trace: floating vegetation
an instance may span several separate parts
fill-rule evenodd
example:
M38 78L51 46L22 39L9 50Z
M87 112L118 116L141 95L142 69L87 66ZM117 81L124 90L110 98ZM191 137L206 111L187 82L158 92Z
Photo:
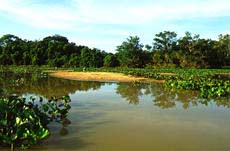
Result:
M39 101L32 97L28 99L16 96L10 96L8 97L4 97L0 98L0 144L7 145L11 146L11 151L13 151L15 147L23 149L27 148L32 145L44 139L50 135L50 132L47 126L50 122L54 121L59 122L65 121L66 118L70 109L71 108L69 104L71 100L69 96L65 96L58 99L54 97L47 101L40 97Z

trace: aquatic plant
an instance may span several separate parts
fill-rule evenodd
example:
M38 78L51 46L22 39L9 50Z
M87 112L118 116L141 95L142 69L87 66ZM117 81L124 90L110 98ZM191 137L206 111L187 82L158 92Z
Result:
M11 145L11 151L13 151L15 147L26 148L44 139L49 136L50 132L47 126L51 121L61 122L67 116L70 109L70 104L69 106L70 98L68 95L58 99L54 97L47 101L40 97L39 101L32 97L28 99L16 96L10 96L8 97L4 97L0 98L0 144L7 145Z

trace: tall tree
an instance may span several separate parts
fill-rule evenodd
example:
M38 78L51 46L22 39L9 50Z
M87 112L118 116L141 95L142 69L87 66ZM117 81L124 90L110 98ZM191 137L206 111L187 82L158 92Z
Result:
M175 32L167 31L163 31L165 32L161 32L155 35L155 39L154 37L153 42L154 40L153 45L153 49L157 50L161 50L167 52L172 51L174 46L176 46L177 38L176 40L177 34Z
M190 32L186 32L185 35L186 36L184 36L178 40L178 49L181 50L186 53L192 53L196 50L194 50L196 45L198 41L200 36L196 34L193 36Z
M82 49L81 52L81 57L80 66L83 67L90 67L91 63L91 56L90 49L87 47L86 47Z
M230 36L229 34L221 35L223 34L219 35L219 41L218 46L219 44L218 48L219 47L218 49L223 56L224 56L223 61L223 65L226 66L230 66Z
M116 52L117 50L118 59L120 63L121 66L132 67L143 67L144 65L143 60L144 62L143 57L144 53L143 52L143 44L140 43L140 38L136 36L131 36L119 46L117 46Z
M17 65L21 65L23 62L21 58L22 58L23 50L24 52L23 48L25 41L21 40L19 37L9 34L6 35L2 36L0 39L0 45L2 48L2 56L7 57L2 59L4 59L4 61L1 61L8 65L14 64Z
M110 53L106 55L104 59L104 66L107 67L114 67L118 66L119 63L118 62L116 55L115 55L111 53Z

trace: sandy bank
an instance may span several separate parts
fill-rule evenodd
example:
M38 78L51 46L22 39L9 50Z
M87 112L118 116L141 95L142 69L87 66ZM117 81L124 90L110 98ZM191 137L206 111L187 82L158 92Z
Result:
M155 80L141 77L137 77L128 75L125 75L121 73L102 72L81 72L63 71L49 71L49 75L55 77L67 79L74 80L91 81L105 81L122 82L132 82L136 81L145 82L157 82L162 83L165 81L163 80Z

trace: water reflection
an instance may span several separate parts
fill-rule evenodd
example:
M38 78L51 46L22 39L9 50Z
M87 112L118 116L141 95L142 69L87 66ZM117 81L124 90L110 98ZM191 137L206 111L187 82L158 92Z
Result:
M118 88L117 86L116 93L120 95L121 95L121 97L126 99L130 104L134 104L136 105L138 104L140 99L139 98L144 95L150 95L152 96L154 105L159 107L163 109L168 108L172 108L176 106L177 104L181 104L184 109L189 109L187 108L192 107L197 106L201 104L207 106L211 103L215 103L218 106L230 107L230 104L229 97L227 98L206 99L199 98L199 96L198 92L194 91L184 91L172 92L168 92L164 90L163 85L159 84L155 84L137 83L118 83Z
M148 84L138 83L118 83L117 86L118 84L116 91L117 94L121 95L121 97L126 99L130 104L138 104L139 102L139 97L145 94L149 94L150 92L149 86ZM144 90L145 92L141 91Z
M156 150L163 151L167 150L176 151L180 150L201 151L207 150L220 151L229 151L229 143L230 135L229 127L230 123L229 118L229 109L223 107L230 107L230 103L229 98L213 99L199 99L197 92L192 91L166 92L161 84L135 83L111 83L74 81L36 75L26 75L0 74L0 88L4 88L8 93L21 95L29 93L48 97L55 96L59 97L65 95L70 94L72 100L70 113L67 119L62 124L52 123L49 126L52 132L49 138L34 146L28 150L39 151L83 151L87 150L102 151L117 151L130 150L134 151L145 150ZM8 149L0 147L0 151L8 151Z
M105 83L95 82L85 82L68 80L57 78L46 76L48 77L41 77L40 75L36 74L31 74L17 75L10 73L3 73L1 74L0 75L0 87L7 91L10 94L14 94L19 95L26 94L28 93L42 96L46 98L49 98L53 96L60 97L69 94L74 93L77 91L86 91L91 90L89 89L95 90L99 89Z
M68 80L57 78L46 76L48 77L42 77L36 74L17 75L13 74L6 73L2 73L0 76L0 87L7 91L10 94L15 94L20 95L29 93L42 96L48 98L52 96L60 97L69 94L73 94L77 91L99 90L102 86L112 84L110 83L106 83L93 81L89 82L83 81L78 81ZM181 105L184 109L188 109L190 107L197 106L201 104L206 106L213 103L218 106L230 107L230 103L229 98L207 99L203 99L199 98L199 94L195 91L166 92L161 84L155 84L141 83L136 82L132 83L118 83L115 91L118 94L123 98L129 102L127 103L136 105L140 103L140 98L144 96L151 96L154 105L159 107L163 109L176 107L177 105Z

